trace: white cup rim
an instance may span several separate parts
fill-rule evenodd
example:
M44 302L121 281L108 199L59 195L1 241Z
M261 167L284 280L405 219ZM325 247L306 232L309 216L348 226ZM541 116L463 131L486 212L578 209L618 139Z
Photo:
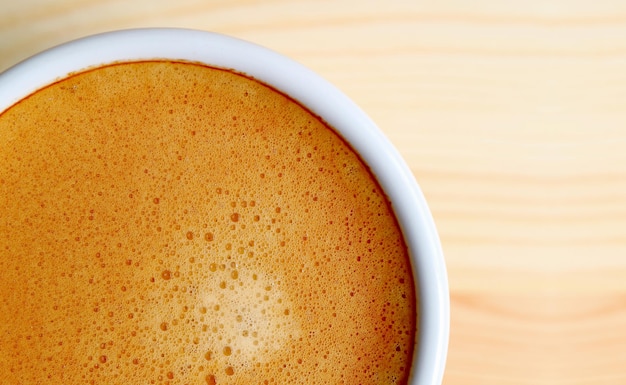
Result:
M115 62L160 59L191 61L229 69L251 76L283 92L304 105L338 131L360 155L373 172L391 202L403 231L411 256L419 299L417 343L409 383L416 385L438 385L442 382L448 348L450 307L447 274L438 234L425 199L411 171L394 147L367 115L338 89L305 67L275 52L252 43L224 35L198 30L166 28L149 28L114 31L90 36L69 42L47 50L20 63L0 74L0 113L18 101L39 89L73 73Z

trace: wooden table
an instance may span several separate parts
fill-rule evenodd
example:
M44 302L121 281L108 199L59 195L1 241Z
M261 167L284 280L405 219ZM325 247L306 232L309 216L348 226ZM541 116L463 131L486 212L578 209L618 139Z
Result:
M0 71L51 45L88 34L127 27L172 26L217 31L256 42L298 60L331 81L351 97L379 124L409 163L428 200L439 229L449 271L451 295L451 335L445 384L626 384L626 3L617 1L377 1L266 1L142 0L129 2L96 0L3 0L0 15Z

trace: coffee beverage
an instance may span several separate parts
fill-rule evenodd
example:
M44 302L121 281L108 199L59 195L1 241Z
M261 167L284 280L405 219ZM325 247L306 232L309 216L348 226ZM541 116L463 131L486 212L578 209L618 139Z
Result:
M241 74L192 63L164 61L117 63L78 73L35 92L0 115L0 318L0 379L9 384L61 383L66 384L263 384L310 383L383 384L406 383L412 364L417 324L415 286L405 242L386 196L357 154L325 123L284 94Z

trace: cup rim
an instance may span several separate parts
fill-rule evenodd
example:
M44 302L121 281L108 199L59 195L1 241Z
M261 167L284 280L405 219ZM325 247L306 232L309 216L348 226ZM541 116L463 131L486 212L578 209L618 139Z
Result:
M450 307L447 272L439 238L433 219L422 192L409 168L396 149L369 117L340 90L309 69L287 57L253 43L213 32L175 28L142 28L112 31L85 37L53 47L19 63L0 74L0 113L34 92L71 74L117 62L149 60L177 60L195 62L231 70L254 78L286 94L306 107L336 130L353 148L372 171L391 203L402 230L409 250L419 303L416 345L408 383L418 385L438 385L442 382L448 348Z

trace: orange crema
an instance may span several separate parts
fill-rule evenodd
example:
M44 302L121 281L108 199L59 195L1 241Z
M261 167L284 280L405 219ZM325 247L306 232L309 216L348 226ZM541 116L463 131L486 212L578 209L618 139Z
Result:
M406 383L413 356L416 322L415 288L405 242L386 197L360 158L336 133L299 104L271 88L239 74L195 64L162 61L116 64L73 75L29 96L0 115L0 379L7 384L63 383L70 384L383 384Z

